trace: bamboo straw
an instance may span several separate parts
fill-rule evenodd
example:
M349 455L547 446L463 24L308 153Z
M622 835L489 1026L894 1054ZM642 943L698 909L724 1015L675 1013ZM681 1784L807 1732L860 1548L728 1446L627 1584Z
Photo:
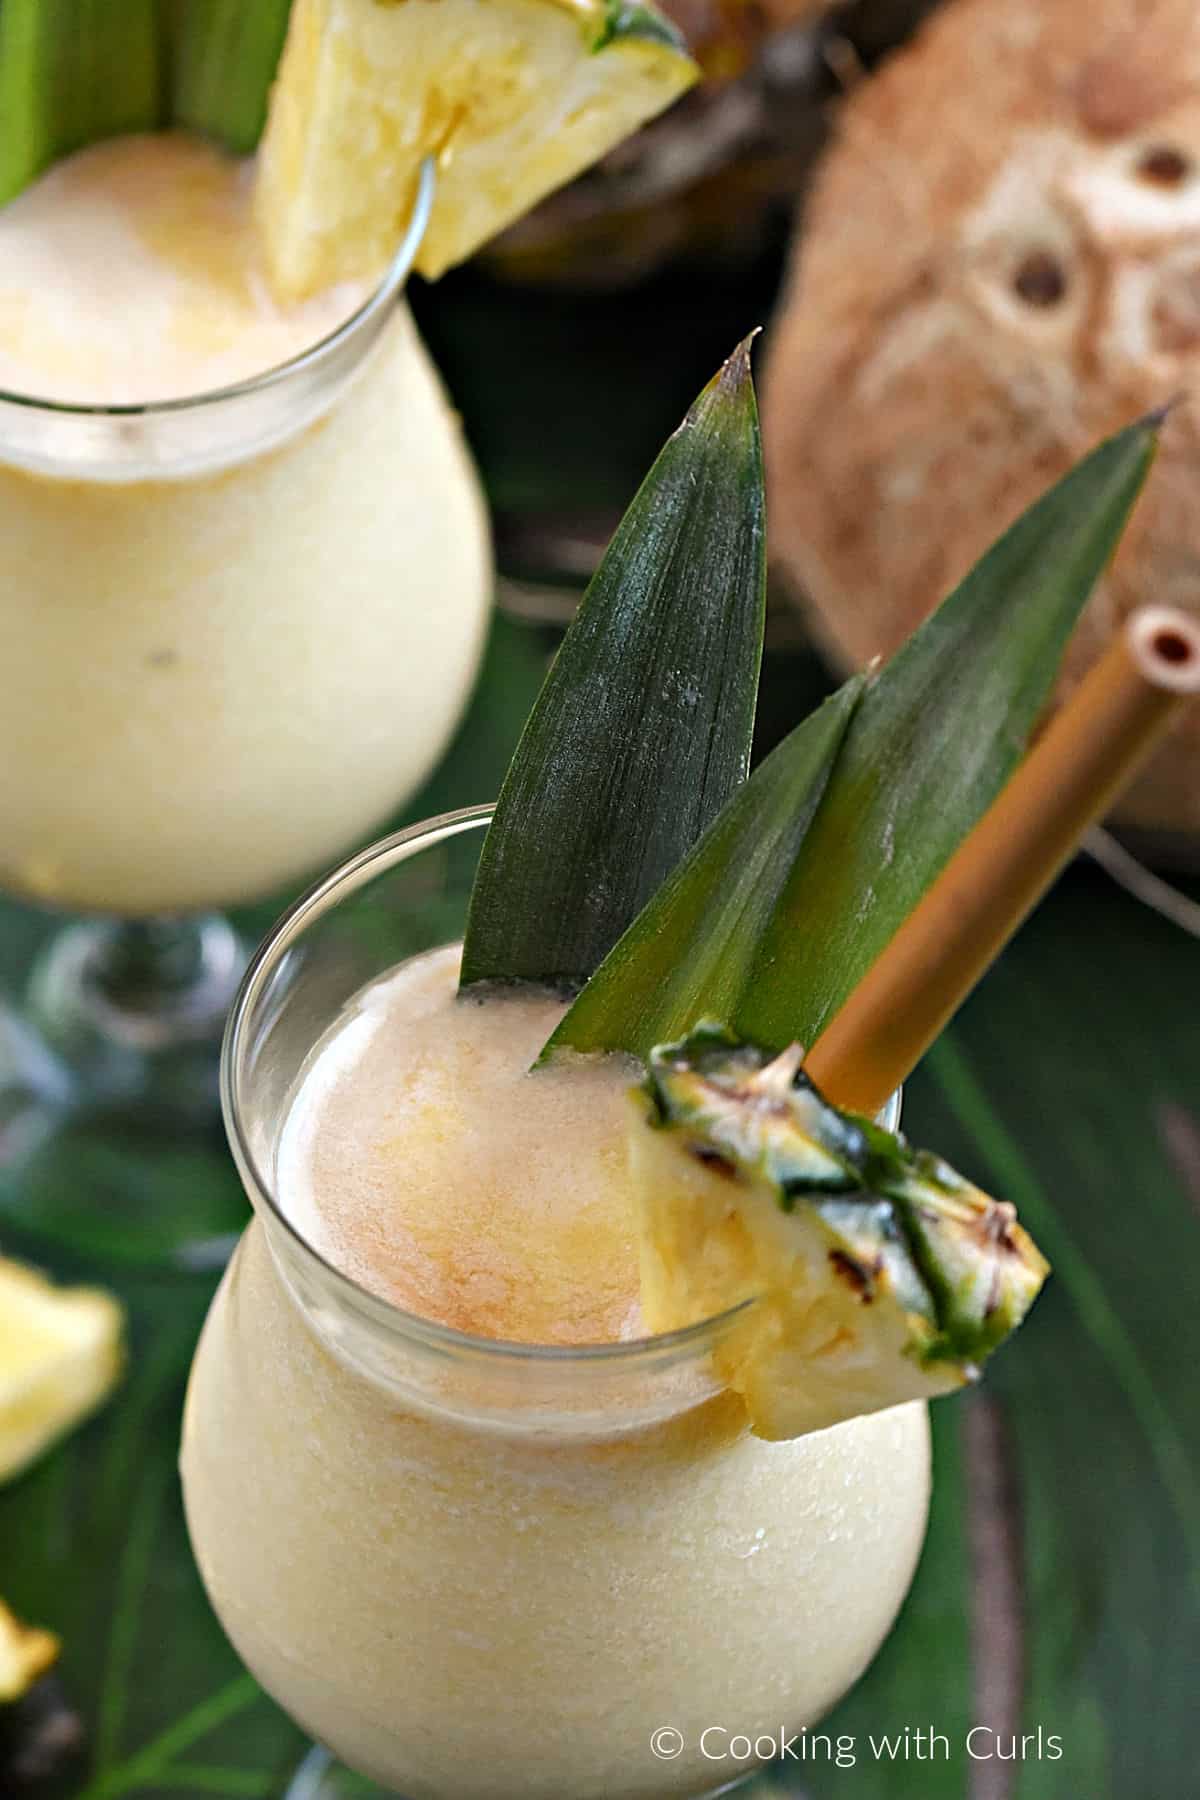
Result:
M836 1104L872 1117L907 1075L1074 852L1090 825L1102 815L1189 700L1200 696L1200 622L1181 612L1155 605L1137 611L1070 700L1057 714L1007 785L818 1039L806 1060L805 1070Z

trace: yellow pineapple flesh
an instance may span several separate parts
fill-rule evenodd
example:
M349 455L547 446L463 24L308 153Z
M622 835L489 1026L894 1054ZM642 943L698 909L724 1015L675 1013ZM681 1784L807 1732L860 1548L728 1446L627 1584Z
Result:
M343 279L378 278L395 252L412 206L422 160L437 158L438 184L433 214L416 262L423 275L437 276L595 161L688 88L698 74L670 26L647 7L610 0L296 0L260 151L256 203L273 284L282 298L295 299Z
M866 1120L838 1112L804 1079L798 1049L776 1059L704 1025L683 1042L653 1051L646 1083L634 1093L629 1148L639 1227L642 1311L652 1331L673 1330L741 1308L718 1335L717 1371L745 1401L754 1431L767 1439L789 1438L911 1400L941 1396L977 1378L983 1360L1021 1321L1046 1277L1047 1265L1006 1204L990 1199L939 1161Z
M116 1298L93 1288L58 1288L35 1270L0 1257L0 1482L14 1477L64 1433L95 1409L112 1390L123 1364L123 1312Z
M49 1632L23 1624L4 1603L0 1600L0 1704L10 1703L20 1698L56 1661L59 1651L59 1640Z

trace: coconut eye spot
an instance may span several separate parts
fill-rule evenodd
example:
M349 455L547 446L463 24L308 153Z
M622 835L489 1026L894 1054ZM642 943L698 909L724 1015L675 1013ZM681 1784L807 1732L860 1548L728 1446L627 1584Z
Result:
M1068 289L1067 273L1060 258L1048 249L1035 249L1025 255L1015 269L1012 279L1013 292L1027 305L1040 309L1047 309L1057 306L1065 299Z
M1152 648L1163 661L1175 665L1185 665L1194 656L1194 650L1189 642L1182 634L1169 630L1161 630L1153 639Z
M1187 183L1195 172L1193 160L1185 152L1170 144L1157 144L1149 147L1142 152L1135 165L1135 173L1142 182L1161 189L1176 189Z

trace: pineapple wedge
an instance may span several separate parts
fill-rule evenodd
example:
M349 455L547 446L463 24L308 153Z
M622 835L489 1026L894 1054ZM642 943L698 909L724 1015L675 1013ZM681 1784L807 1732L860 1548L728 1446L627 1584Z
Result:
M802 1073L798 1047L774 1059L707 1023L681 1042L652 1051L646 1082L634 1092L629 1152L639 1219L643 1313L652 1331L671 1330L745 1304L715 1351L720 1376L745 1399L754 1432L767 1439L790 1438L909 1400L945 1394L976 1378L983 1359L1021 1322L1049 1268L1008 1205L988 1198L932 1155L911 1150L902 1138L829 1105Z
M56 1661L60 1647L59 1640L50 1632L26 1626L0 1600L0 1704L18 1700Z
M36 1271L0 1257L0 1482L15 1476L54 1441L103 1402L117 1380L123 1361L123 1312L117 1300L98 1289L58 1289Z
M672 27L648 7L619 0L295 0L260 152L255 202L271 280L280 298L295 299L344 279L378 277L396 251L412 204L421 160L433 153L439 160L436 205L415 266L431 278L461 260L660 111L692 84L698 73Z

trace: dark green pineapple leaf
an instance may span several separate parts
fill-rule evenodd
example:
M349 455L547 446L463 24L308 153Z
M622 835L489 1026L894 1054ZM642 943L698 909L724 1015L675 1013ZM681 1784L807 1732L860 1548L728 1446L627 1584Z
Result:
M480 860L465 940L462 981L575 983L589 975L711 822L747 774L766 602L761 450L747 339L703 392L655 463L610 544L532 711L504 784Z
M777 804L771 758L729 807L736 829L720 819L675 879L648 905L566 1014L546 1049L646 1051L711 1015L762 1046L779 1050L796 1040L810 1047L1012 774L1050 694L1067 639L1129 516L1153 458L1157 422L1151 419L1105 442L1023 515L879 674L868 680L818 800L798 827ZM745 868L747 858L772 871L767 892L747 892ZM776 754L785 753L810 720Z
M214 139L232 153L245 154L255 149L265 122L268 98L286 35L291 0L174 0L172 11L171 78L171 122Z
M162 121L158 0L4 0L0 7L0 205L15 197L56 159L99 139L118 134L154 130Z
M1114 551L1154 459L1159 419L1139 422L1103 443L1021 516L881 672L865 694L826 795L745 988L735 1023L742 1034L764 1043L814 1042L1015 771L1052 693L1063 652L1091 591Z
M729 1018L739 1006L759 942L765 934L826 790L866 682L862 676L850 680L777 747L729 802L689 857L678 867L582 990L543 1052L543 1058L566 1046L580 1051L620 1047L646 1059L655 1045L681 1038L703 1016Z

